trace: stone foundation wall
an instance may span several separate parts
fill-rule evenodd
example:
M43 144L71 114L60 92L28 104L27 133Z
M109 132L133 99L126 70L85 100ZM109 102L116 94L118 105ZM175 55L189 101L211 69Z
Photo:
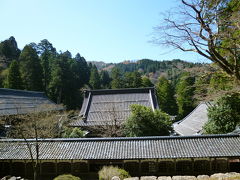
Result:
M194 176L160 176L159 177L153 176L143 176L139 178L140 177L134 177L123 179L126 180L240 180L240 173L230 172L232 173L224 173L226 174L220 173L214 174L210 176L206 175L200 175L196 177ZM115 177L111 179L114 180L121 180L116 178L118 177Z

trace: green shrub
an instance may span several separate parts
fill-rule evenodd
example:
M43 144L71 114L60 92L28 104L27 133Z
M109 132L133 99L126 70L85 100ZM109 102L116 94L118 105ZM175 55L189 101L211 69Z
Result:
M82 180L78 177L74 176L70 174L63 174L65 175L60 175L53 179L56 180Z
M209 107L208 110L208 115L209 121L204 125L203 129L205 134L223 134L231 132L236 128L236 126L240 124L240 95L239 91L234 93L230 93L226 94L218 99L213 106Z
M129 173L123 169L117 168L119 167L109 166L105 166L98 172L99 178L99 180L110 180L113 178L111 177L117 176L122 180L125 178L126 178L130 177Z
M153 111L152 108L136 104L132 104L134 105L131 105L131 114L129 118L125 121L123 130L126 136L130 137L149 136L165 136L169 135L172 130L172 122L169 115L161 111L156 109L157 110Z
M64 128L64 130L63 137L66 138L80 138L84 137L84 131L83 131L80 129L76 127L74 128Z

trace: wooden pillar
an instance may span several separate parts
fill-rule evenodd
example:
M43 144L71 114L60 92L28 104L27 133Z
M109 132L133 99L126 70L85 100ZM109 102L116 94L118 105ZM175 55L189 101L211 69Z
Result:
M27 175L27 162L28 161L24 160L24 177L28 176Z
M12 160L11 159L9 163L10 167L10 172L8 173L12 174L13 170L12 164Z
M122 160L122 167L124 170L124 160Z
M138 162L138 175L140 178L141 174L142 163L140 159Z
M73 160L70 161L71 170L71 174L74 174L73 169Z
M175 158L174 161L174 170L173 175L176 175L176 164L177 162Z
M42 176L42 164L41 160L39 160L39 164L38 164L40 171L39 173L41 173L38 175Z
M211 175L212 171L212 165L211 158L209 158L209 175Z
M230 172L230 167L229 158L227 158L227 172Z
M58 163L56 159L54 165L55 163L55 176L59 175L58 174Z
M87 164L87 170L89 174L90 171L90 161L88 159Z
M192 172L191 170L192 174L195 174L194 167L194 158L191 158L192 166Z

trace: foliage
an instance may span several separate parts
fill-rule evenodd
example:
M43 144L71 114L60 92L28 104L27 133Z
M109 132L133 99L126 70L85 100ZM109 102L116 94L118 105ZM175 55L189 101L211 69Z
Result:
M41 67L39 58L36 51L29 45L26 45L22 51L19 58L20 64L20 70L23 82L24 88L24 89L36 91L40 91L43 90L42 77L43 79L42 71L42 67Z
M174 90L172 86L168 80L163 76L161 77L160 77L156 85L157 95L160 109L165 112L171 115L176 115L177 113L177 106L176 101L174 97Z
M211 77L210 82L209 84L211 89L215 91L224 90L228 90L232 89L233 83L232 84L232 80L226 73L220 72L215 72Z
M153 87L154 85L151 81L147 76L143 76L142 79L142 87Z
M176 93L177 99L176 97L178 108L178 118L182 118L184 117L193 110L194 106L194 96L193 98L195 88L194 86L195 78L193 77L188 73L184 73L178 82L176 89Z
M7 77L5 83L4 87L6 88L17 89L22 89L23 87L23 85L19 69L19 65L17 61L15 59L10 65Z
M51 66L50 70L51 68L50 81L48 87L48 93L51 98L52 99L56 102L58 103L62 103L66 105L67 109L76 109L76 107L79 107L82 101L80 89L84 84L80 84L82 83L80 76L82 74L80 64L80 62L75 60L75 59L70 58L70 54L66 52L59 55L52 59Z
M4 56L5 57L7 61L7 62L5 63L10 64L13 59L17 60L20 54L20 50L18 48L17 43L14 37L12 35L10 38L0 43L0 56Z
M105 89L110 88L110 85L111 79L108 72L103 70L100 72L101 87Z
M154 111L149 107L138 105L137 106L136 104L131 106L131 114L129 118L127 120L124 125L124 131L126 136L134 137L141 136L160 136L169 135L172 130L170 118L167 114L159 110L154 110Z
M113 178L111 177L117 176L122 180L126 178L130 177L129 173L123 169L117 168L119 167L109 166L103 166L103 168L98 172L99 176L99 180L110 180Z
M5 87L10 87L7 84L7 75L10 68L8 65L11 61L16 60L19 62L19 67L22 80L23 84L22 88L27 90L42 91L44 90L47 95L56 103L62 103L66 105L67 109L73 109L80 108L82 100L81 88L88 84L89 80L90 73L89 68L85 59L78 53L74 59L69 51L58 53L51 43L45 39L38 43L39 44L31 43L25 46L22 52L17 48L17 44L14 38L10 37L9 39L4 41L0 43L0 88L5 81ZM18 73L14 69L15 74ZM10 88L17 88L12 86Z
M64 130L63 137L66 138L80 138L84 137L84 130L83 132L80 128L74 127L76 128L67 128L67 126Z
M222 134L232 132L235 128L240 122L240 93L238 92L236 93L230 93L223 96L218 99L212 107L209 107L208 111L208 115L209 121L204 125L203 130L204 128L204 133L209 134Z
M123 88L124 86L124 81L122 75L122 74L118 68L113 68L111 72L111 76L112 80L111 83L111 87L112 89Z
M196 67L203 67L207 66L205 64L195 63L186 62L178 59L176 59L169 61L155 61L148 59L143 59L135 62L121 63L115 64L115 68L116 68L122 73L120 74L124 74L127 72L133 72L137 71L144 75L146 75L150 78L151 78L153 82L157 81L158 77L162 75L166 76L166 78L175 84L175 82L178 78L184 69L186 69ZM111 64L108 66L112 66Z
M89 83L93 90L94 89L99 89L101 84L100 79L100 77L96 66L94 64L93 67L91 69L90 78Z
M26 46L21 53L13 36L8 39L0 43L0 46L8 47L9 51L0 51L0 87L3 87L3 82L7 82L8 73L10 69L9 63L15 60L18 62L22 81L22 89L41 91L45 91L46 95L54 102L64 104L67 109L80 109L82 102L82 90L91 86L96 86L93 88L129 88L148 87L153 85L161 75L165 76L171 83L174 88L182 71L194 68L201 68L205 69L208 65L204 64L184 62L180 60L164 61L153 61L148 59L144 59L137 61L126 61L122 63L114 64L109 64L109 67L102 65L106 70L113 69L110 73L104 70L98 71L91 63L87 64L86 60L78 52L74 58L69 51L63 52L58 52L50 42L46 39L45 39L38 43L32 43ZM91 70L95 71L92 75L91 81L89 82ZM15 84L17 78L12 78ZM11 72L13 72L18 74L17 69ZM4 87L10 87L6 83ZM10 88L18 88L12 86Z
M40 61L43 71L43 85L46 92L50 81L50 72L49 74L50 68L50 59L56 56L56 50L48 40L44 39L36 46L37 50L36 50L40 55Z
M136 72L126 72L124 75L124 87L127 88L138 88L142 86L142 81L141 74L139 72L135 71Z
M53 180L82 180L78 177L74 176L70 174L63 174L65 175L60 175L54 178Z
M194 97L200 101L207 96L208 96L210 85L210 80L212 75L209 73L204 73L204 74L197 76L195 82L195 86Z

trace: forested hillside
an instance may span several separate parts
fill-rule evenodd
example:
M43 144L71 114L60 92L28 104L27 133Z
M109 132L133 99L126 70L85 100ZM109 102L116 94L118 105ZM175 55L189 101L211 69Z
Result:
M17 89L21 89L37 91L44 91L50 99L57 103L61 103L65 105L67 109L77 109L81 108L82 98L82 90L88 88L94 89L109 88L129 88L150 87L155 85L159 102L160 108L169 114L174 115L178 115L179 119L186 115L196 106L199 101L206 100L210 100L215 98L212 94L216 95L223 91L235 88L230 77L212 65L208 64L192 63L179 60L165 61L156 61L145 59L134 61L124 61L121 63L112 63L106 64L103 62L88 62L78 53L73 57L69 51L63 52L58 52L54 46L49 41L45 39L38 43L30 43L20 50L14 37L10 38L0 43L0 87Z
M213 71L215 70L208 65L210 64L195 63L187 62L179 59L158 61L147 59L141 59L143 60L133 61L125 61L121 63L113 64L114 63L106 64L101 64L101 66L98 65L100 64L95 64L101 69L111 72L111 71L113 67L117 68L122 72L124 73L137 71L144 75L148 76L151 80L151 81L155 83L160 76L164 76L171 81L176 83L176 81L179 77L182 72L185 71L189 71L195 67L195 71L197 68L199 72L209 71Z

